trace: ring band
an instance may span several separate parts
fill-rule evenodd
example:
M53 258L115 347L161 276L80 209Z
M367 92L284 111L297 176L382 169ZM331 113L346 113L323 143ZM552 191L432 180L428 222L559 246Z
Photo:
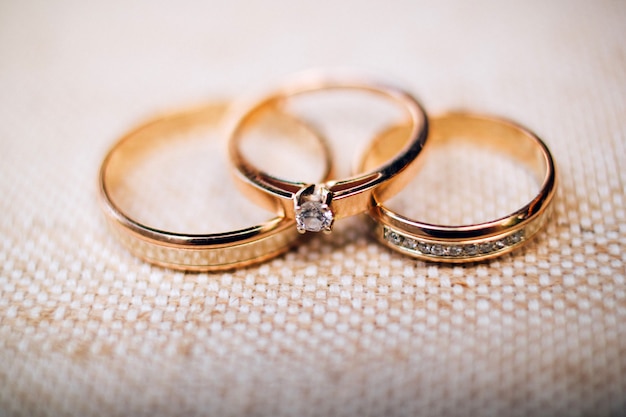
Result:
M505 152L529 167L541 185L539 193L525 206L506 216L489 222L460 226L447 226L430 224L406 218L384 206L374 191L375 206L368 212L375 223L374 233L379 240L392 249L419 259L431 261L458 263L488 259L510 252L532 238L544 224L550 212L550 206L556 191L557 182L555 165L550 151L540 138L528 130L510 121L487 116L458 112L430 118L429 146L440 144L449 139L461 138ZM360 169L366 169L384 159L390 148L380 146L381 141L402 127L396 127L376 138L362 159Z
M335 220L363 212L371 207L373 189L377 189L379 199L384 200L394 195L409 181L417 167L415 162L426 141L428 126L426 115L421 105L411 95L396 87L356 78L326 77L323 76L296 82L288 85L260 101L245 112L237 122L231 134L229 146L230 156L236 170L235 177L244 193L261 205L272 205L278 202L284 210L286 216L296 220L297 230L301 233L308 231L316 232L323 231L330 232ZM316 184L308 184L303 182L282 180L268 174L257 168L246 159L240 149L240 143L245 126L267 106L278 106L290 97L320 90L361 90L384 97L403 106L411 124L408 140L400 151L378 166L347 179L328 181Z
M157 229L141 223L125 214L114 200L113 193L117 179L125 174L124 159L139 151L149 149L152 140L197 127L217 128L224 120L228 107L225 103L215 103L155 119L132 131L123 137L110 149L101 166L99 176L100 199L105 216L114 233L128 250L135 255L151 263L174 269L192 271L213 271L229 269L258 263L283 253L296 243L299 236L294 229L295 220L279 215L262 224L230 232L209 234L191 234L175 233ZM327 165L322 179L328 178L331 168ZM290 122L309 129L291 117ZM275 210L280 214L280 207L274 206Z

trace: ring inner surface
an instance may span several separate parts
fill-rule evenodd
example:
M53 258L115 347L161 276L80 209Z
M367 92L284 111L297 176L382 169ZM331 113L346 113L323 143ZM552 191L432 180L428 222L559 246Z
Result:
M119 143L110 155L104 178L111 201L121 212L136 222L155 229L184 234L210 234L228 232L262 224L277 216L277 212L266 211L251 202L237 191L231 177L225 148L226 132L221 124L228 108L226 104L216 104L159 119L142 127L128 135ZM283 117L280 124L274 119L273 129L280 130L281 126L292 131L292 122Z
M429 119L431 123L428 144L423 155L419 172L400 193L385 203L386 208L407 218L424 223L445 226L457 226L483 223L507 216L525 206L539 193L547 172L547 162L540 145L529 133L506 122L467 114L449 114ZM374 140L362 163L364 169L378 165L399 147L406 138L404 126L396 126L386 130Z
M393 123L405 122L408 118L401 105L383 94L374 94L370 91L363 91L355 89L337 90L309 91L297 94L284 100L276 100L281 105L280 110L287 112L322 134L328 140L325 144L329 149L334 161L333 179L342 179L350 176L369 138L383 127ZM245 120L237 134L240 138L240 152L244 159L257 170L273 177L300 183L313 183L319 181L321 163L311 172L310 168L303 169L313 156L310 149L291 153L289 161L274 164L271 154L277 148L292 149L296 140L292 137L260 137L254 133L258 127L263 125L265 115L272 107L267 105L254 110ZM287 172L288 163L299 165L299 171ZM406 143L395 149L394 157ZM411 130L407 130L405 134L408 138Z
M331 168L329 157L330 151L324 135L320 133L316 126L311 125L297 115L287 106L278 106L274 102L256 109L247 116L245 126L238 132L241 137L240 150L247 163L275 178L294 180L310 183L318 182L327 177Z

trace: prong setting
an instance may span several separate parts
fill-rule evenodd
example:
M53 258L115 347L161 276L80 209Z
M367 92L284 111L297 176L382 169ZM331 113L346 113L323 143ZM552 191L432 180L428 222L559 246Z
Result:
M295 195L294 202L294 209L297 229L299 233L312 232L323 232L328 233L332 231L332 226L334 222L334 214L331 208L332 192L323 185L310 184L305 186Z

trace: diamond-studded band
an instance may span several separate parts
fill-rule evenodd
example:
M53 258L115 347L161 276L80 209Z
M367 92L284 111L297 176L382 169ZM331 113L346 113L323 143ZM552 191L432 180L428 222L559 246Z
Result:
M529 240L542 228L550 214L557 183L555 165L549 149L534 133L510 121L488 116L456 112L430 118L429 146L435 146L458 136L479 146L486 145L508 154L527 165L540 183L540 189L537 195L523 207L498 219L484 223L456 226L434 225L407 218L391 210L378 200L369 213L374 222L374 232L376 237L387 246L406 255L429 261L457 263L477 261L496 257L512 251ZM377 164L380 159L384 159L386 150L376 144L402 126L396 126L376 138L363 158L361 169L366 169L371 164Z
M458 263L495 257L510 252L526 241L525 229L521 229L504 236L483 240L471 241L460 241L456 242L427 240L405 234L388 226L379 225L375 232L380 240L393 249L415 257L444 262Z
M235 177L244 193L263 206L270 208L277 203L282 207L287 217L295 219L299 232L311 231L315 232L324 231L329 232L335 220L367 211L371 207L373 190L378 189L378 199L384 200L394 195L411 179L417 168L417 158L424 146L427 137L428 123L424 110L414 97L400 88L352 74L313 74L309 73L284 85L245 110L235 124L230 137L229 150L235 170ZM356 90L370 93L402 107L408 127L404 144L377 167L359 172L350 178L314 184L305 183L297 179L289 180L281 179L262 171L251 163L242 152L241 143L246 128L254 123L258 115L269 108L280 107L288 100L296 96L323 90Z
M121 186L120 181L128 172L129 163L137 152L148 152L157 141L165 140L189 129L220 129L228 107L227 103L214 103L157 118L132 131L120 139L111 149L102 163L99 176L100 198L105 216L115 235L130 252L146 261L173 269L199 271L212 271L230 269L257 263L269 259L286 251L296 243L299 236L294 226L295 220L278 215L261 224L229 232L205 234L175 233L150 226L132 218L116 198L116 192ZM283 120L291 120L286 125L293 123L293 119L286 116Z

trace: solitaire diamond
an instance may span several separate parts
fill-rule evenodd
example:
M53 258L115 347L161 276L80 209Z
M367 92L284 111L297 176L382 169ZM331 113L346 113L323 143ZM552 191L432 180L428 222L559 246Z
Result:
M323 231L330 232L334 221L334 214L329 206L332 198L332 194L329 190L322 186L309 185L302 189L297 194L294 203L296 225L299 232L303 233L307 231L314 232L318 232Z
M333 213L327 205L323 203L315 201L307 201L302 204L296 212L296 216L297 226L299 230L302 230L314 232L319 232L323 230L327 230L333 222Z

